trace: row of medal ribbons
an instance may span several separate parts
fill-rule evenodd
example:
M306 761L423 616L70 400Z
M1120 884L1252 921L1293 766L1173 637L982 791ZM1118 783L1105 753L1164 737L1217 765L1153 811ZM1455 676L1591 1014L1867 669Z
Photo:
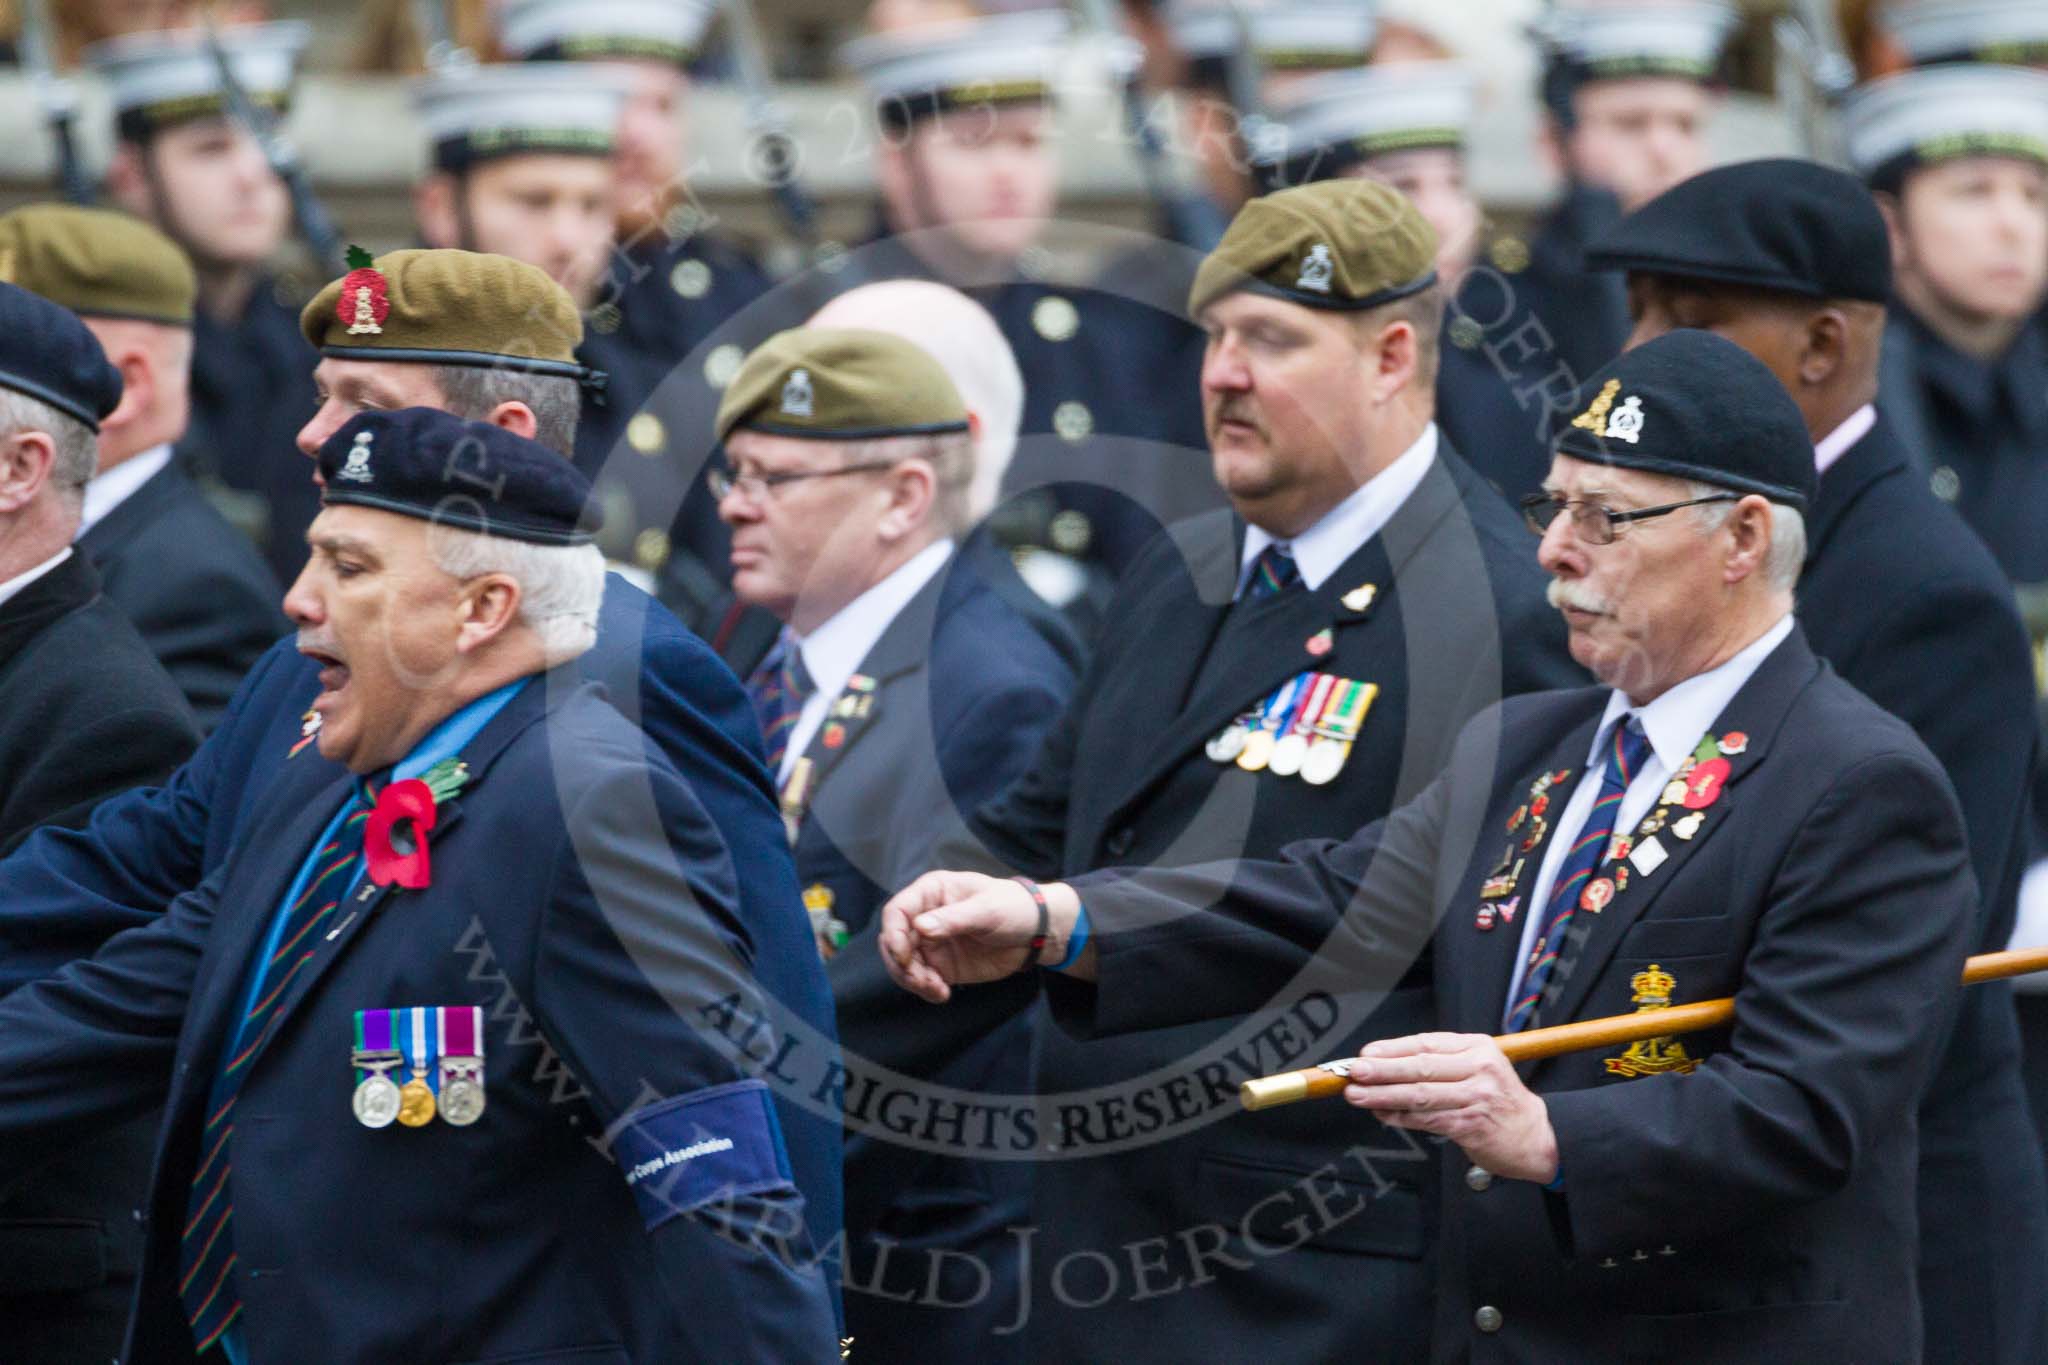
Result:
M469 1126L481 1117L485 1107L481 1007L451 1006L363 1010L355 1013L352 1063L357 1081L351 1104L356 1117L366 1128L381 1129L396 1123L408 1127L424 1127L437 1117L454 1126Z
M1329 673L1307 671L1292 678L1213 737L1206 746L1206 754L1218 764L1233 764L1248 772L1268 771L1282 777L1298 777L1314 786L1332 782L1342 770L1379 689L1377 684L1342 678Z

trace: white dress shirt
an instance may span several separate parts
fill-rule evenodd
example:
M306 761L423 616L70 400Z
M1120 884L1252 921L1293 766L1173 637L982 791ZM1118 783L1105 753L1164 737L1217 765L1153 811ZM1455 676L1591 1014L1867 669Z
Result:
M797 642L806 671L814 684L789 735L789 740L777 777L778 787L785 782L822 725L828 708L893 621L918 593L942 570L954 552L955 541L944 538L923 549Z
M1875 423L1877 414L1874 405L1866 403L1819 442L1815 450L1817 471L1823 475L1848 450L1867 435Z
M1613 726L1629 716L1638 717L1652 751L1624 793L1614 824L1615 832L1629 831L1649 813L1661 791L1766 657L1793 631L1793 617L1788 613L1756 640L1718 666L1675 685L1645 706L1636 707L1621 690L1613 691L1587 755L1584 770L1549 839L1536 882L1526 903L1521 943L1506 1003L1510 1007L1519 997L1531 952L1547 916L1549 899L1568 851L1575 845L1598 798L1613 737Z
M1359 548L1380 532L1421 483L1435 458L1439 437L1433 422L1401 456L1332 509L1304 533L1281 545L1290 551L1304 584L1311 592L1320 588ZM1236 593L1243 593L1258 555L1276 539L1258 526L1247 526Z
M172 445L165 443L135 455L88 481L84 489L81 519L74 541L82 537L170 463L173 452Z
M21 574L0 584L0 605L3 605L37 580L61 565L74 552L67 546L56 555Z

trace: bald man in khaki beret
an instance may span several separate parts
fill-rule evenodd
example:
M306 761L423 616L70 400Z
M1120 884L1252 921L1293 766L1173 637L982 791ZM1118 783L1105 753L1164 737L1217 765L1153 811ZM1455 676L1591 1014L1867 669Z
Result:
M97 474L87 485L77 545L98 571L105 593L127 615L186 698L204 730L214 728L239 682L288 626L279 608L283 588L248 541L219 513L172 453L189 421L196 276L182 250L156 229L123 213L43 203L0 216L0 276L74 311L99 341L123 380L122 402L100 425Z
M1441 309L1433 232L1401 194L1374 182L1333 180L1249 202L1197 274L1187 306L1208 334L1201 393L1214 473L1233 509L1176 525L1133 564L1111 605L1089 669L1030 772L969 823L978 841L942 847L934 864L1057 878L1091 868L1269 857L1294 839L1339 838L1383 815L1437 772L1464 721L1503 695L1584 681L1543 598L1534 539L1507 504L1451 450L1433 421ZM1370 1017L1317 1007L1224 1050L1210 1025L1084 1042L1052 1027L1039 1034L1034 1085L1063 1159L1039 1167L1033 1189L1029 1338L1032 1359L1313 1360L1426 1358L1431 1222L1424 1209L1434 1155L1366 1119L1345 1134L1366 1157L1334 1168L1326 1117L1236 1112L1239 1080L1430 1026L1426 986L1393 989Z

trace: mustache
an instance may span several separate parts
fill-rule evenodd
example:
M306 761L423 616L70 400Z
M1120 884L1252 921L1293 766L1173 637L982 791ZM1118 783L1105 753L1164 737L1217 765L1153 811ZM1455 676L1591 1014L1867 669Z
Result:
M1210 412L1210 422L1213 427L1227 420L1238 421L1250 426L1261 435L1265 434L1263 423L1259 421L1252 402L1241 395L1224 395L1212 404Z
M1559 609L1570 608L1603 615L1612 614L1612 605L1580 583L1559 578L1553 578L1546 587L1546 599L1553 608Z

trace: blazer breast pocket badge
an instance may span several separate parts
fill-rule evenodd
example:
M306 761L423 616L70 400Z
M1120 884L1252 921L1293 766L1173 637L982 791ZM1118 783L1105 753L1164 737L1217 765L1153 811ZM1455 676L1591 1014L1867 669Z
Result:
M1666 1073L1687 1074L1698 1068L1699 1060L1692 1058L1675 1036L1667 1035L1633 1042L1621 1055L1604 1059L1605 1068L1609 1073L1630 1078ZM1630 983L1638 1013L1648 1013L1669 1008L1677 985L1675 977L1654 963L1632 977Z

